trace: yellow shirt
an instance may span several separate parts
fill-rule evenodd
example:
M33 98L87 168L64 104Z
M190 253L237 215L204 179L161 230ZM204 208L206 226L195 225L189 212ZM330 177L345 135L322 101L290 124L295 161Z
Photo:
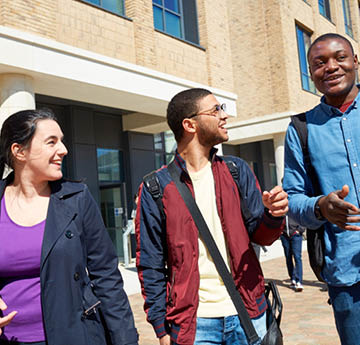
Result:
M199 259L198 261L200 274L199 305L197 312L197 317L222 317L237 314L236 310L221 278L218 273L213 261L201 238L199 236ZM189 173L192 181L195 193L195 199L198 206L214 239L225 262L229 269L229 262L225 240L221 225L220 219L217 211L214 180L211 168L211 163L209 162L204 168L197 172Z

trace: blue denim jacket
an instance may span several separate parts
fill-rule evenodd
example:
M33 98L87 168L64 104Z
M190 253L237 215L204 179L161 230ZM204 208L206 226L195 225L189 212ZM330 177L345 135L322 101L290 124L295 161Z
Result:
M308 144L311 161L318 175L320 189L325 196L333 191L340 190L344 184L349 185L350 191L345 200L359 207L360 187L360 92L351 106L343 113L337 108L327 105L323 96L319 105L307 112ZM289 215L302 225L311 228L316 228L324 223L316 219L314 212L314 206L319 196L313 196L311 181L305 171L302 151L299 138L294 127L290 124L286 133L285 148L285 170L283 187L289 195ZM329 222L325 222L325 264L322 274L328 284L336 286L349 286L360 281L360 232L346 231Z

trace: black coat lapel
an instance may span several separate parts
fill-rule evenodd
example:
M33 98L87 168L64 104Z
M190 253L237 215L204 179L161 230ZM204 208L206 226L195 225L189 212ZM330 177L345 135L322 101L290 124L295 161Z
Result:
M42 246L41 261L41 270L44 264L56 242L59 238L64 232L66 228L69 224L76 216L76 212L69 207L64 200L60 199L55 195L51 195L50 199L43 240Z
M56 242L64 232L66 228L77 215L77 209L74 207L75 203L71 196L84 190L84 186L79 183L70 183L60 180L56 181L50 182L51 194L47 216L43 240L41 258L41 270Z

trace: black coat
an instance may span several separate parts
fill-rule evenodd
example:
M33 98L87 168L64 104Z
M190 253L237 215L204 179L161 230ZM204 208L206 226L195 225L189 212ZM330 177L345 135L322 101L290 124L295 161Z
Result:
M104 225L97 205L86 186L79 183L59 181L50 183L51 193L42 246L40 273L42 310L46 337L48 345L110 345L137 344L138 337L128 299L123 289L123 281L117 266L118 260L112 243ZM7 180L0 180L0 200L4 192ZM85 315L84 311L96 304L100 300L100 304Z

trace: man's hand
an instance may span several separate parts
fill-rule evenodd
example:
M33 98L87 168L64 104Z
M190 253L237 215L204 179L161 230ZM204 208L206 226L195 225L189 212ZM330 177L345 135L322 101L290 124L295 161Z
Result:
M171 345L171 340L169 335L168 334L164 336L159 339L159 341L160 345Z
M288 202L287 193L283 190L281 186L275 186L270 192L266 191L263 192L262 199L264 206L269 209L269 213L273 215L275 217L280 217L285 216L288 210Z
M320 208L322 216L332 223L343 229L347 230L358 231L360 230L360 226L350 224L353 223L360 223L360 210L354 205L343 200L348 195L349 191L349 187L346 185L344 185L341 190L334 191L327 195L319 199L318 204Z
M17 311L13 311L8 315L4 317L0 317L0 334L1 336L2 332L1 328L9 324L15 316L17 313ZM4 301L0 298L0 310L3 310L7 309L7 306Z

